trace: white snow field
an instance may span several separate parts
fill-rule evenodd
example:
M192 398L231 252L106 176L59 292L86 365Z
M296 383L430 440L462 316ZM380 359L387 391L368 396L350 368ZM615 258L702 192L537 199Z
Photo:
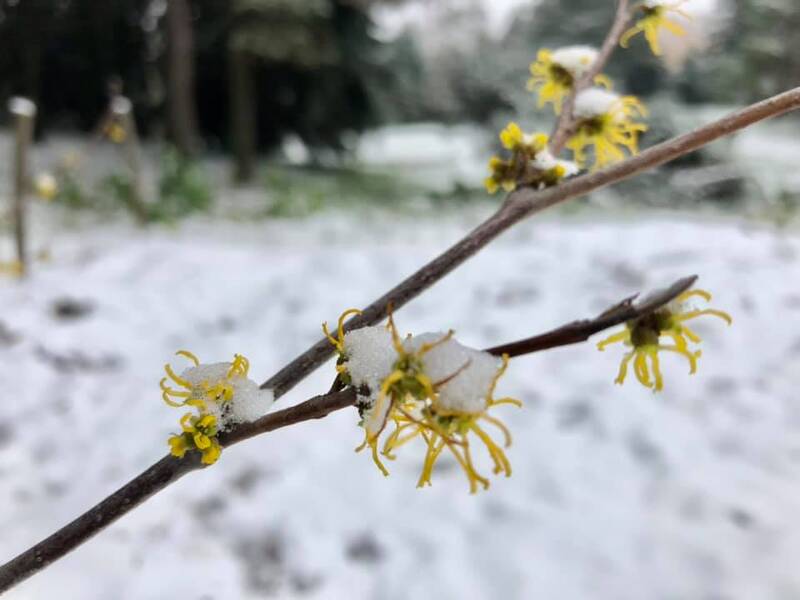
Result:
M493 479L490 491L470 497L465 476L450 457L440 458L430 489L415 489L424 450L421 443L404 447L386 479L365 454L353 453L362 438L355 409L265 435L224 451L217 465L182 479L60 561L8 593L8 599L138 600L291 598L404 600L409 599L794 600L800 594L800 236L732 219L639 213L634 219L599 221L597 217L537 218L517 227L395 316L401 332L456 330L460 341L476 348L511 341L600 311L626 296L695 272L715 295L713 305L734 315L732 328L713 318L695 322L705 339L698 373L690 377L680 357L664 357L666 389L656 396L631 378L623 387L613 383L623 350L619 345L600 353L589 343L514 360L497 393L523 399L524 409L497 408L514 433L512 478ZM5 396L0 413L0 560L8 560L96 503L164 455L182 412L164 405L158 387L164 363L182 364L175 350L190 349L204 362L229 361L237 351L251 359L251 378L262 381L321 336L320 324L350 307L363 306L449 245L478 221L471 215L423 220L393 215L363 219L326 215L309 220L234 224L192 220L174 228L138 229L120 224L55 232L49 241L54 258L23 283L0 280L0 376ZM334 373L332 361L275 405L281 408L327 389Z

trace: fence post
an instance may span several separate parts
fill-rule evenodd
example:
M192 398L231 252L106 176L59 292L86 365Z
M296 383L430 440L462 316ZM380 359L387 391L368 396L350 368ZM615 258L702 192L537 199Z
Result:
M14 175L13 204L12 211L17 261L16 268L20 276L24 276L28 268L27 239L27 226L26 219L27 213L26 200L28 189L28 152L32 139L36 108L35 103L27 98L19 97L14 97L9 100L8 108L15 120L14 151Z
M133 117L133 109L131 101L127 97L120 95L114 95L111 100L111 112L114 118L124 130L124 140L122 141L125 157L131 178L132 195L131 200L133 210L137 219L141 223L147 223L148 216L143 196L141 157L141 151L135 121Z

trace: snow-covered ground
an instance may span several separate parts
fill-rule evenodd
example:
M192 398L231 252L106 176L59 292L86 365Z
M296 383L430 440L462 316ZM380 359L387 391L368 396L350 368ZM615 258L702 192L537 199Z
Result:
M696 325L706 339L698 375L688 377L685 362L665 359L666 390L657 396L631 381L620 387L613 384L621 348L598 353L590 343L515 360L498 392L523 399L524 409L502 409L516 437L509 453L515 474L474 497L454 460L441 458L431 489L415 489L423 448L408 446L385 480L365 455L352 452L362 437L354 410L263 436L225 451L217 465L186 477L62 560L7 594L13 599L312 598L771 599L800 599L800 396L800 237L730 220L700 222L687 216L641 216L629 221L541 218L524 223L396 315L402 331L456 329L462 341L479 347L516 339L598 311L626 295L694 272L736 321L731 329L714 319ZM321 321L334 319L343 309L367 303L465 233L477 216L422 221L393 215L368 222L328 215L311 220L244 224L189 221L177 228L139 230L121 224L52 233L53 259L24 282L0 281L0 376L6 396L0 415L0 561L10 558L98 501L163 455L182 411L166 407L157 390L163 364L183 347L212 363L242 352L252 360L251 374L261 381L319 337ZM278 404L284 406L326 389L334 373L330 363ZM87 314L56 318L53 303L67 299L85 303Z

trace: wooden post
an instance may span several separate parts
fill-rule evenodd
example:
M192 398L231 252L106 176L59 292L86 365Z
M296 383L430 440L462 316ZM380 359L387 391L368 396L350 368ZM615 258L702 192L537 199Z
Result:
M168 91L167 98L168 132L178 151L185 156L194 155L198 149L199 135L197 129L197 122L195 102L195 73L194 34L192 26L192 15L189 0L169 0L167 6L167 83Z
M138 221L143 224L147 222L148 216L144 200L142 178L141 151L135 121L133 117L132 102L126 97L119 94L111 98L111 112L113 117L123 129L124 135L122 142L126 162L130 172L132 189L131 206Z
M15 121L14 152L14 183L12 212L14 224L14 231L17 259L16 266L20 277L27 273L28 263L27 247L26 198L28 187L28 152L32 139L36 108L35 103L27 98L13 97L9 102L9 110L14 117Z
M253 78L253 62L251 56L245 49L228 48L229 70L229 103L230 133L235 162L234 169L234 179L236 183L246 183L252 181L255 173L255 168L257 148L257 110L255 94L255 84Z

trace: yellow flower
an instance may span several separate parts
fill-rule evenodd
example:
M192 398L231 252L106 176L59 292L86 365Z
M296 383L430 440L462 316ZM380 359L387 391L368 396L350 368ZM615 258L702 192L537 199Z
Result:
M230 366L213 378L203 377L200 381L194 382L176 374L168 363L164 367L167 377L161 378L160 385L163 400L170 406L179 407L187 405L195 407L204 412L208 410L207 402L223 403L228 402L233 398L234 393L233 378L246 378L249 370L249 360L242 355L236 354ZM197 357L189 351L181 350L175 355L183 356L193 362L195 367L199 367L200 363ZM168 385L170 381L177 385L178 389Z
M493 397L497 381L505 370L509 357L503 357L499 366L497 357L462 346L452 339L453 332L401 338L390 312L386 329L375 327L356 330L345 340L343 333L343 320L356 309L343 313L339 321L338 336L334 338L324 326L327 337L340 353L337 372L358 389L361 424L365 431L363 442L355 451L370 448L373 462L385 476L389 474L380 457L393 460L395 451L412 440L422 439L427 449L417 487L429 486L434 465L445 448L451 452L468 477L471 492L476 492L479 486L488 487L489 481L477 472L473 462L470 441L475 436L487 449L496 473L511 474L511 467L501 444L493 440L484 427L486 422L502 431L506 447L511 443L510 433L503 423L487 413L492 407L503 404L521 405L517 400L506 398L498 400ZM388 423L394 424L394 430L381 444L380 440ZM439 373L435 381L431 372ZM365 377L374 377L368 384Z
M567 141L567 147L573 151L575 160L582 168L588 164L586 149L591 147L594 151L594 168L600 168L608 164L625 159L625 149L632 155L638 153L638 135L647 130L647 126L636 120L647 115L646 107L634 96L622 96L596 88L579 93L576 99L575 115L578 119L574 135Z
M497 156L492 156L489 162L490 176L484 180L484 184L489 194L495 194L501 187L507 192L513 191L516 187L516 172L514 160L504 160Z
M10 261L0 261L0 274L7 275L14 277L19 277L23 275L23 266L21 262L17 260Z
M497 382L507 368L508 356L504 355L500 366L492 380L482 408L477 411L456 410L442 407L438 390L429 401L422 404L407 400L395 404L389 418L396 427L385 441L381 454L392 461L395 457L393 452L413 439L422 438L427 449L417 487L431 485L432 473L437 460L445 448L452 454L467 476L471 493L476 493L480 486L488 490L489 480L478 473L473 461L470 436L474 436L485 447L494 466L493 472L509 477L513 471L503 448L512 445L511 433L502 421L488 414L490 409L498 405L511 404L519 407L522 403L512 398L495 399L493 395ZM502 446L496 442L483 426L483 421L499 429L504 439ZM448 382L435 383L436 389ZM456 372L451 377L456 377L460 374Z
M392 371L382 381L373 405L364 419L365 437L364 442L356 449L357 453L365 448L370 447L373 460L384 475L388 476L389 472L382 463L378 455L378 440L393 410L399 403L410 402L422 402L435 396L434 385L425 372L422 360L425 354L434 348L450 339L454 333L451 331L436 342L424 344L412 352L408 351L398 333L390 312L387 327L391 334L393 347L397 355Z
M624 330L612 335L598 343L598 349L602 351L607 345L621 342L632 348L623 358L615 383L622 384L626 377L629 364L633 360L634 373L641 384L656 391L663 390L663 381L658 353L662 351L677 353L688 360L691 374L696 373L697 359L702 355L700 350L691 351L689 343L698 344L702 341L699 335L686 325L687 321L706 315L719 317L731 325L732 319L728 313L714 309L696 309L685 304L690 298L699 297L707 302L711 300L711 295L703 290L696 289L687 291L679 295L673 302L650 314L627 323ZM671 339L673 344L664 344L660 341L665 337Z
M35 179L34 184L34 188L37 195L41 198L48 201L52 200L57 194L59 190L57 181L53 175L49 173L40 173Z
M201 463L209 465L215 463L221 454L221 447L216 437L218 433L216 416L210 415L194 415L188 412L180 420L182 434L171 436L168 440L172 455L182 459L187 451L196 449L202 452Z
M113 143L120 144L126 140L127 136L127 132L124 126L118 122L114 121L107 126L106 130L106 134Z
M542 133L526 134L517 123L511 122L500 132L499 137L503 147L512 153L508 160L494 155L489 162L490 175L483 181L488 193L495 194L501 187L507 192L512 192L518 185L549 186L557 184L562 178L575 172L566 162L554 159L547 150L548 136Z
M248 379L249 361L244 356L236 354L232 362L201 364L198 358L190 352L183 350L176 353L194 363L179 376L168 363L164 366L167 376L160 380L163 400L169 405L175 407L189 406L197 410L197 414L186 413L180 421L183 433L169 437L168 442L174 456L183 457L187 451L196 449L202 452L202 463L213 464L218 458L222 450L217 439L218 432L227 428L230 424L252 420L263 413L266 404L271 404L274 398L271 393L259 390L256 383Z
M359 315L363 312L358 309L352 308L346 310L340 315L337 325L337 337L333 337L328 328L327 322L323 322L322 327L325 336L336 349L338 356L336 369L340 379L347 386L350 382L345 364L347 359L344 344L345 333L344 332L344 324L347 318L351 315Z
M596 49L585 46L571 46L552 51L546 48L538 51L537 58L530 66L531 77L528 82L527 87L529 91L538 93L538 107L542 108L547 104L552 104L556 114L560 114L563 102L574 88L575 84L594 63L598 54ZM611 80L604 75L596 75L595 83L611 88Z
M686 36L686 31L679 24L669 19L669 13L675 13L688 19L691 17L679 8L686 0L679 0L675 2L669 2L662 0L647 0L636 7L644 14L635 24L623 34L620 40L621 46L627 48L631 38L643 32L652 52L656 55L661 55L661 50L658 38L659 32L662 28L677 36Z

